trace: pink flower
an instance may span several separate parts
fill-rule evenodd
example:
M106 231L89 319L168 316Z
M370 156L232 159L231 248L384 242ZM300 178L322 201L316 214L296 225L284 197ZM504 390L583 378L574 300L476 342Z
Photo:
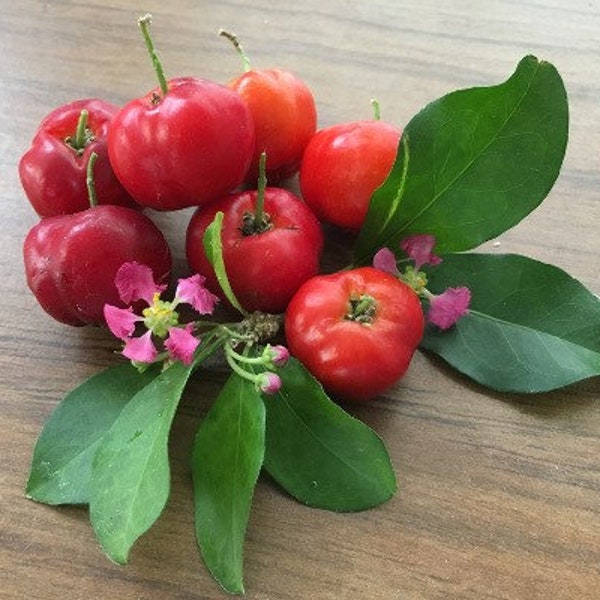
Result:
M164 344L171 357L182 362L186 365L190 365L193 359L194 354L197 348L200 343L200 339L195 337L193 333L194 325L190 323L183 327L172 327L169 331L169 335Z
M378 269L393 275L398 276L400 273L398 269L395 255L389 248L385 247L379 250L375 255L373 259L373 266Z
M400 246L403 251L414 261L414 268L417 272L424 264L437 265L443 260L432 252L436 243L435 236L428 234L416 234L407 237L401 241Z
M104 305L104 315L108 328L113 334L124 342L123 355L133 361L143 363L155 362L161 356L156 344L161 343L169 357L189 365L200 342L193 334L194 324L180 325L176 307L181 303L188 303L201 314L211 313L218 299L203 286L204 278L199 275L179 280L176 292L176 298L171 302L162 300L160 296L166 286L158 285L154 280L151 269L145 265L133 262L122 264L115 277L115 285L123 302L132 304L142 300L148 305L140 314L136 314L132 306L122 308L109 305ZM142 324L146 329L145 333L134 337L137 325Z
M471 299L471 291L466 287L460 287L456 288L448 288L442 294L430 296L430 305L427 317L430 322L444 330L448 329L457 322L459 318L468 313L468 309Z
M215 305L219 302L219 298L204 287L205 278L198 273L188 278L179 280L175 294L175 302L183 302L190 305L200 314L210 314L214 311Z

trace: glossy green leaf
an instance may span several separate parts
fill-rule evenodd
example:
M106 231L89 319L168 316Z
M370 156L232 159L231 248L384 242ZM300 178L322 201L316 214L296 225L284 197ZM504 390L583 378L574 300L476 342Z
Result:
M67 395L53 412L43 428L35 446L26 494L31 499L48 504L85 504L89 502L89 483L93 457L102 439L133 395L150 382L157 375L153 370L141 374L129 364L120 364L91 377Z
M369 263L374 253L384 245L396 249L401 238L413 233L430 233L436 235L438 252L443 253L472 249L512 227L530 213L547 196L559 173L568 139L568 103L564 85L554 66L530 55L521 60L514 74L501 85L455 91L429 104L410 121L405 129L396 162L388 179L373 196L366 221L360 233L355 252L355 263Z
M99 445L93 462L90 486L90 518L97 537L106 554L115 561L122 564L126 563L131 546L157 519L165 506L170 490L170 477L168 457L168 437L174 415L183 391L194 366L185 366L181 363L175 363L164 371L149 384L137 393L125 407Z
M334 511L360 511L380 504L391 498L396 490L396 480L389 456L382 440L365 424L351 416L328 398L321 386L296 359L290 359L287 365L277 371L284 383L279 393L264 397L267 419L265 469L287 492L305 504Z
M192 461L192 470L194 486L196 535L203 558L211 574L228 593L243 593L243 543L255 485L261 468L264 454L265 424L265 410L262 400L253 383L232 374L200 426L195 439Z
M525 393L549 391L600 374L600 299L560 268L517 255L468 254L446 255L442 264L431 270L429 288L436 294L451 286L468 286L472 292L472 302L469 314L459 320L451 330L443 332L429 326L421 346L439 355L460 371L480 383L496 390Z
M223 257L222 240L221 236L223 219L223 213L219 211L212 222L205 231L203 239L203 244L206 255L209 261L213 267L220 286L227 299L233 307L237 309L240 313L245 314L244 310L239 303L231 287L227 274Z

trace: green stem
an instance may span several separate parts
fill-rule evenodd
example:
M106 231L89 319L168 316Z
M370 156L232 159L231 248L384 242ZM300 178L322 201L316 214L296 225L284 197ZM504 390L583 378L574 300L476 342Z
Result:
M378 121L381 120L381 114L379 101L376 99L371 99L371 103L373 111L374 120Z
M231 346L228 346L230 352L233 358L238 361L246 364L261 365L261 364L265 365L270 362L270 358L264 356L264 352L261 356L253 357L248 357L245 353L244 355L240 354L234 350ZM246 350L248 348L246 345Z
M232 353L236 354L229 345L225 345L225 356L228 363L232 370L241 377L256 384L258 378L257 376L244 370L236 361Z
M88 192L89 204L91 208L97 207L98 203L93 173L93 170L98 157L97 152L92 152L89 157L86 172L86 184Z
M74 150L78 156L82 156L87 145L94 139L94 135L88 127L88 121L89 113L87 109L82 109L79 116L75 133L73 136L69 136L64 140L67 145Z
M81 150L85 147L88 137L86 133L88 122L88 118L89 114L86 109L82 109L79 117L76 132L74 143L75 150Z
M226 335L230 339L239 341L250 342L254 341L253 335L247 334L243 334L236 331L229 326L221 323L220 328ZM236 322L233 326L238 325Z
M149 27L152 18L150 14L146 14L138 19L138 25L139 25L147 47L147 49L152 61L153 67L157 76L160 88L163 94L166 95L168 91L168 86L162 65L156 51L150 34Z
M255 215L255 220L258 230L262 230L265 224L265 217L264 206L265 192L267 183L266 172L266 152L263 151L260 156L259 161L259 172L257 192Z
M207 335L199 347L199 351L194 358L194 368L197 368L202 362L210 357L226 343L226 338L216 330Z
M246 212L243 216L241 227L241 231L244 236L254 235L263 233L272 228L269 215L264 211L265 193L267 184L266 169L266 153L263 151L260 156L259 163L259 174L255 208L254 212Z
M245 53L242 46L239 41L238 37L233 33L227 31L223 29L219 29L219 35L229 40L233 45L240 56L242 60L242 64L244 72L250 71L252 67L250 61L248 57Z

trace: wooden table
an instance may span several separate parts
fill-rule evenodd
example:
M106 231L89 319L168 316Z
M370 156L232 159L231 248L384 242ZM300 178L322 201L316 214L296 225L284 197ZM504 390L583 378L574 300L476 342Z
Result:
M2 200L0 382L0 597L8 599L61 600L224 598L201 563L194 538L188 455L195 426L219 388L219 376L195 381L184 398L172 441L172 495L158 523L135 545L128 567L113 565L98 548L84 508L49 508L23 498L33 444L47 416L64 394L88 376L117 361L113 341L105 331L64 327L45 316L24 284L21 242L36 218L20 187L16 166L41 118L52 108L75 98L97 96L120 104L154 87L154 78L134 18L143 11L154 13L154 35L169 75L195 74L225 82L240 71L238 57L216 33L221 26L239 34L257 67L280 65L296 72L315 90L321 126L371 116L370 98L378 97L384 118L400 126L429 101L456 88L499 83L511 73L519 59L530 52L555 64L564 79L570 98L570 138L562 174L546 201L527 219L485 249L518 252L563 267L593 291L600 294L599 242L600 206L600 5L596 0L448 1L341 0L196 2L147 0L143 5L119 0L3 2L0 24L0 196ZM520 600L595 599L600 597L600 388L598 378L548 394L523 397L495 394L468 382L435 359L419 353L405 379L385 398L355 412L386 439L401 488L391 502L360 514L337 514L306 508L283 494L269 479L259 481L248 531L245 559L247 597L254 599L499 599ZM173 247L177 271L184 272L182 239L189 212L154 215Z

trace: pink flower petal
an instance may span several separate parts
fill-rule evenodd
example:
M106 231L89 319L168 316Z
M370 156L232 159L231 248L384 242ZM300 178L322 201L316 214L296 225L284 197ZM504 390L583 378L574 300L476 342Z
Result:
M157 284L154 280L152 269L146 265L135 262L125 262L118 270L115 276L115 282L120 298L124 303L129 304L141 299L145 300L148 305L152 304L154 294L162 292L167 286Z
M378 269L396 276L399 275L396 258L393 252L389 248L385 247L379 250L375 255L373 259L373 266Z
M448 329L458 321L461 317L467 313L471 298L471 293L469 289L465 287L447 288L441 295L433 296L430 300L430 305L427 317L430 322L444 330Z
M216 304L220 299L204 287L205 276L197 274L188 278L179 280L175 294L176 300L189 304L200 314L211 314L214 310Z
M103 312L106 323L110 331L119 339L125 340L133 335L136 322L144 320L134 313L132 307L122 308L116 307L105 303Z
M184 327L172 327L169 331L169 337L165 340L164 344L170 355L174 360L179 360L186 365L191 364L195 352L201 340L193 335L193 324L189 323Z
M436 243L435 236L428 234L415 234L403 239L400 244L401 249L415 262L414 268L418 271L423 265L428 264L435 265L440 263L442 259L433 253L433 249Z
M157 358L157 351L151 338L152 334L152 331L147 331L145 334L139 337L127 339L122 354L127 358L133 361L145 363L151 363Z

